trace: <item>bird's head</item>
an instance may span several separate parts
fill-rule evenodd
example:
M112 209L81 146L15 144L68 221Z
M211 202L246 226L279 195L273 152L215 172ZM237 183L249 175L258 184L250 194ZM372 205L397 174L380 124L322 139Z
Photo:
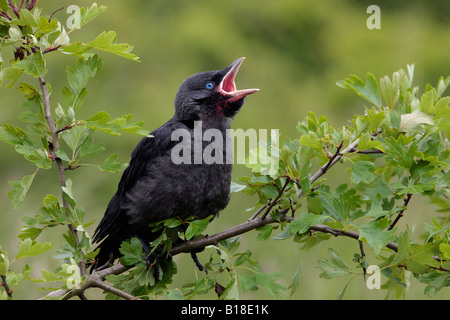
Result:
M231 65L221 70L203 72L195 74L185 79L179 88L175 100L175 112L178 118L185 120L198 120L209 119L213 117L229 118L233 118L243 105L245 97L250 94L259 91L259 89L252 89L236 90L235 78L240 66L245 58L243 57L233 62Z

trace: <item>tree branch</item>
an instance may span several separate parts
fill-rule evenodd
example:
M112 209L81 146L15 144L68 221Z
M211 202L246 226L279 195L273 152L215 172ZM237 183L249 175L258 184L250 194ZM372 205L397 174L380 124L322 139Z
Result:
M219 242L245 233L268 224L281 223L270 216L264 218L260 217L252 220L248 220L243 223L217 233L213 235L202 238L186 241L175 246L170 251L170 255L174 256L181 253L187 253L203 249L209 245L215 245ZM120 274L133 267L118 263L110 267L97 272L96 269L83 283L80 289L66 291L62 290L51 292L48 296L56 297L65 296L64 299L68 299L74 296L80 296L87 289L91 287L98 287L117 295L125 299L135 299L137 298L121 290L104 283L106 276L113 274ZM310 227L309 231L328 233L337 236L343 236L359 240L359 233L352 231L347 231L340 229L334 229L326 225L319 224ZM398 245L394 243L390 243L385 246L396 252L398 251ZM295 220L298 218L282 216L281 221L290 221Z
M330 168L338 162L340 161L340 160L345 154L355 152L359 142L359 139L357 139L349 145L346 149L341 152L340 151L342 147L342 143L338 147L335 153L331 157L328 162L324 165L311 176L310 181L311 184L317 180L320 177L326 173L329 169ZM300 198L303 194L303 189L300 189L298 193L298 198Z
M53 142L49 143L50 154L55 154L59 147L58 131L54 123L51 112L50 97L48 92L47 85L45 80L42 76L38 78L41 88L44 106L44 115L50 130ZM65 169L61 159L55 156L55 160L57 167L59 175L59 182L61 190L62 196L62 202L64 207L70 210L70 206L63 196L63 192L62 188L66 186L66 182ZM76 240L76 246L80 245L77 233L73 225L69 225L69 230L74 236ZM86 272L85 262L83 258L80 264L81 275L84 276Z

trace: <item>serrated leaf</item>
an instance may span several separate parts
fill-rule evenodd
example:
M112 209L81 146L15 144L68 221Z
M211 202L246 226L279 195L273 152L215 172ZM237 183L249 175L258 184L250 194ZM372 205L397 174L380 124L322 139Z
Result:
M444 259L449 260L450 260L450 244L442 243L439 246L439 250L442 252L443 256Z
M142 261L143 255L143 250L142 245L139 239L134 237L128 241L124 241L121 243L119 251L123 255L120 259L120 262L125 265L128 266L134 265Z
M357 94L362 97L376 106L381 106L381 97L376 79L371 73L367 73L366 78L366 85L360 78L355 75L350 75L350 78L347 78L343 81L336 83L341 87L347 88L353 91Z
M322 144L320 141L320 140L314 132L311 131L307 133L309 134L305 134L300 137L300 142L302 145L306 145L311 147L317 151L322 152L323 148Z
M310 227L321 223L330 218L328 217L330 216L322 215L311 214L303 212L299 215L298 219L291 221L289 225L289 233L293 234L297 233L302 234L308 231Z
M25 176L21 179L23 180L10 181L9 183L13 190L8 192L8 196L12 199L12 204L15 209L18 209L21 205L24 200L29 189L34 179L36 173L33 173L35 174Z
M353 163L351 170L351 174L350 177L352 182L356 184L363 183L368 184L372 182L377 177L374 173L376 168L374 164L372 162L368 161L364 161L360 160L362 161L357 161Z
M364 133L360 138L359 142L358 143L358 149L361 150L373 149L377 149L383 152L384 152L383 146L381 142L380 141L372 140L372 139L369 133Z
M433 125L434 123L431 116L419 110L416 110L411 113L407 114L402 114L401 119L399 131L411 134L417 133L423 131L423 125Z
M36 37L39 37L45 34L53 32L57 30L58 28L58 21L54 19L49 20L42 16L39 17L38 28L38 32L36 33Z
M7 67L2 70L2 75L3 79L1 80L6 83L5 88L13 88L22 76L25 70L13 67Z
M330 259L328 260L324 258L320 258L318 261L318 267L324 271L320 275L321 278L327 279L331 279L337 277L344 276L352 273L351 269L345 262L333 249L329 248L328 253Z
M22 60L14 63L13 64L14 67L20 69L24 70L24 72L36 78L43 76L47 73L46 64L45 60L43 58L41 51L37 51L39 52L34 53Z
M112 53L123 57L129 59L136 61L139 61L139 57L131 53L131 52L134 47L128 44L124 43L117 43L117 37L115 31L110 31L108 32L103 32L96 38L92 41L86 44L88 46L100 50Z
M273 298L279 299L281 298L281 294L286 288L276 282L280 277L281 279L282 273L280 272L275 272L265 273L255 272L255 276L256 284L257 285L265 289L269 296Z
M387 219L382 219L375 221L371 221L360 226L359 227L359 241L366 241L374 251L378 255L383 247L384 248L388 243L395 241L395 231L393 230L385 231L389 224Z
M71 89L66 89L71 91L72 95L65 94L66 103L74 108L75 111L80 107L87 93L85 88L89 80L96 76L101 69L103 65L102 60L96 55L95 55L86 60L80 58L76 64L75 68L69 67L66 68L66 72L69 85Z
M367 213L366 216L371 217L376 219L387 215L389 213L388 212L383 210L382 203L383 205L383 200L380 194L377 194L376 196L372 198L370 208Z
M39 255L49 250L53 247L53 244L49 242L45 243L39 243L30 239L25 239L20 243L18 252L15 258L17 260L22 258L34 256Z
M123 162L124 161L117 161L118 154L111 154L105 161L102 165L98 166L101 171L106 172L111 172L116 173L126 168L128 164Z
M0 10L4 12L7 12L9 8L7 0L0 0Z
M404 168L409 170L413 164L415 155L417 148L417 143L415 142L409 143L413 140L401 134L397 139L391 137L385 138L384 142L385 146L386 154L386 160L390 162L395 165L398 165Z
M99 6L95 3L93 3L89 8L85 9L84 7L80 8L79 15L80 13L80 23L75 25L74 24L74 28L79 28L85 25L106 11L107 7L105 6Z
M400 76L399 72L394 72L393 76L392 77L392 82L391 80L387 75L380 79L380 91L387 105L392 109L396 104L398 100L400 93L401 76Z
M259 227L255 230L258 232L257 236L257 240L268 240L270 237L275 226L271 225L268 224L261 227Z
M29 10L25 8L24 8L19 11L20 19L14 19L9 22L12 24L23 26L38 27L38 22L37 20Z
M246 185L242 185L234 182L231 182L230 187L230 191L233 192L239 192L246 188L247 187Z
M273 185L267 185L260 189L260 192L262 192L266 198L271 199L275 199L278 195L279 192L277 188Z
M185 232L185 237L187 241L197 235L201 234L204 230L205 231L209 223L213 216L211 215L201 220L196 220L189 222L189 225Z
M148 131L142 129L143 123L142 121L134 123L131 122L133 116L130 114L120 117L110 121L110 117L107 112L101 111L86 120L86 124L90 129L99 131L113 135L120 135L122 131L139 135L148 136Z

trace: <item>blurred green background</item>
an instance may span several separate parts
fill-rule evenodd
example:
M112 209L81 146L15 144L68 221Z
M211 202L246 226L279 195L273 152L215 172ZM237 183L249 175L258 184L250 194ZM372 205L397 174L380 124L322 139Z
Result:
M261 88L260 92L249 97L241 112L234 121L233 128L279 129L282 137L297 137L296 124L312 110L318 115L326 115L331 123L337 126L346 125L354 113L363 113L364 101L352 93L336 86L335 82L353 73L363 78L368 71L378 78L415 63L415 83L423 89L426 83L436 84L439 76L450 74L450 4L448 0L381 1L229 0L225 1L209 0L184 1L180 0L99 0L97 4L109 6L107 12L78 32L71 33L71 40L91 40L104 30L115 30L119 41L135 45L134 53L140 57L140 64L113 55L100 53L105 63L102 71L88 86L88 96L78 118L84 118L104 109L114 117L132 112L135 121L143 120L147 129L153 129L161 125L173 115L173 101L177 88L184 78L197 72L224 68L240 56L247 56L236 79L237 88ZM280 271L285 276L278 282L287 286L300 265L300 286L294 296L284 295L285 299L335 299L350 278L327 280L319 278L320 270L315 266L319 257L326 257L327 247L333 247L351 266L353 254L359 252L358 243L353 240L337 238L324 243L306 254L298 250L299 246L291 241L256 241L256 232L251 232L242 236L241 250L251 249L265 272ZM8 145L2 142L0 161L0 244L13 258L18 249L17 229L22 225L20 218L25 215L31 216L38 212L44 196L48 193L58 194L56 170L40 170L21 208L14 211L7 195L9 188L8 182L34 172L34 167ZM85 208L89 217L100 220L120 178L119 174L102 173L93 167L84 167L67 173L74 183L74 194L79 205ZM245 221L250 215L245 209L253 207L257 199L241 194L233 194L229 206L208 228L207 233L211 234ZM65 67L76 63L76 58L56 53L46 54L48 73L46 77L53 87L52 104L63 101L61 90L66 83ZM118 137L96 134L96 140L104 144L107 151L90 160L100 163L111 153L118 153L120 159L126 161L140 137L126 134ZM414 196L406 215L401 221L402 226L416 227L414 235L417 241L424 222L430 223L435 209L427 200ZM21 125L17 118L23 98L17 90L0 88L1 122ZM55 247L50 253L33 261L24 261L35 265L33 275L39 278L41 268L52 270L60 263L51 257L62 241L61 233L67 230L55 229L39 238L40 242L55 241ZM381 290L368 290L360 276L349 284L344 299L382 299L385 293ZM195 281L197 271L188 254L175 257L179 270L172 287ZM381 7L381 30L370 30L366 27L367 7L375 3ZM47 15L64 6L74 5L87 6L89 1L59 1L41 0L38 4ZM16 298L33 299L46 294L36 289L40 284L27 284L15 293ZM348 181L341 168L335 167L326 175L333 186ZM426 298L423 294L424 286L412 279L406 299ZM242 165L234 165L233 181L251 172ZM249 299L269 298L262 289L240 296ZM450 292L445 290L436 295L436 299L450 299ZM63 10L55 14L60 21L65 21L69 15ZM212 251L199 254L200 260L207 262ZM373 256L369 255L369 263L380 263ZM87 297L98 297L94 290ZM36 79L27 79L37 87ZM97 222L89 230L92 234ZM215 298L212 293L205 298Z

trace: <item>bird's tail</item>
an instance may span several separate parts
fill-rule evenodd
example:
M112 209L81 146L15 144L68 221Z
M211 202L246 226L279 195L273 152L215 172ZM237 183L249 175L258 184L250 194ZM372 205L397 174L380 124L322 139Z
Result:
M94 233L93 239L93 243L99 243L95 250L100 249L100 250L95 259L95 268L101 267L107 263L112 262L119 257L119 252L120 244L130 236L127 228L129 225L126 219L127 217L122 210L119 196L116 194L111 200L108 206L105 214L102 220L101 220Z

